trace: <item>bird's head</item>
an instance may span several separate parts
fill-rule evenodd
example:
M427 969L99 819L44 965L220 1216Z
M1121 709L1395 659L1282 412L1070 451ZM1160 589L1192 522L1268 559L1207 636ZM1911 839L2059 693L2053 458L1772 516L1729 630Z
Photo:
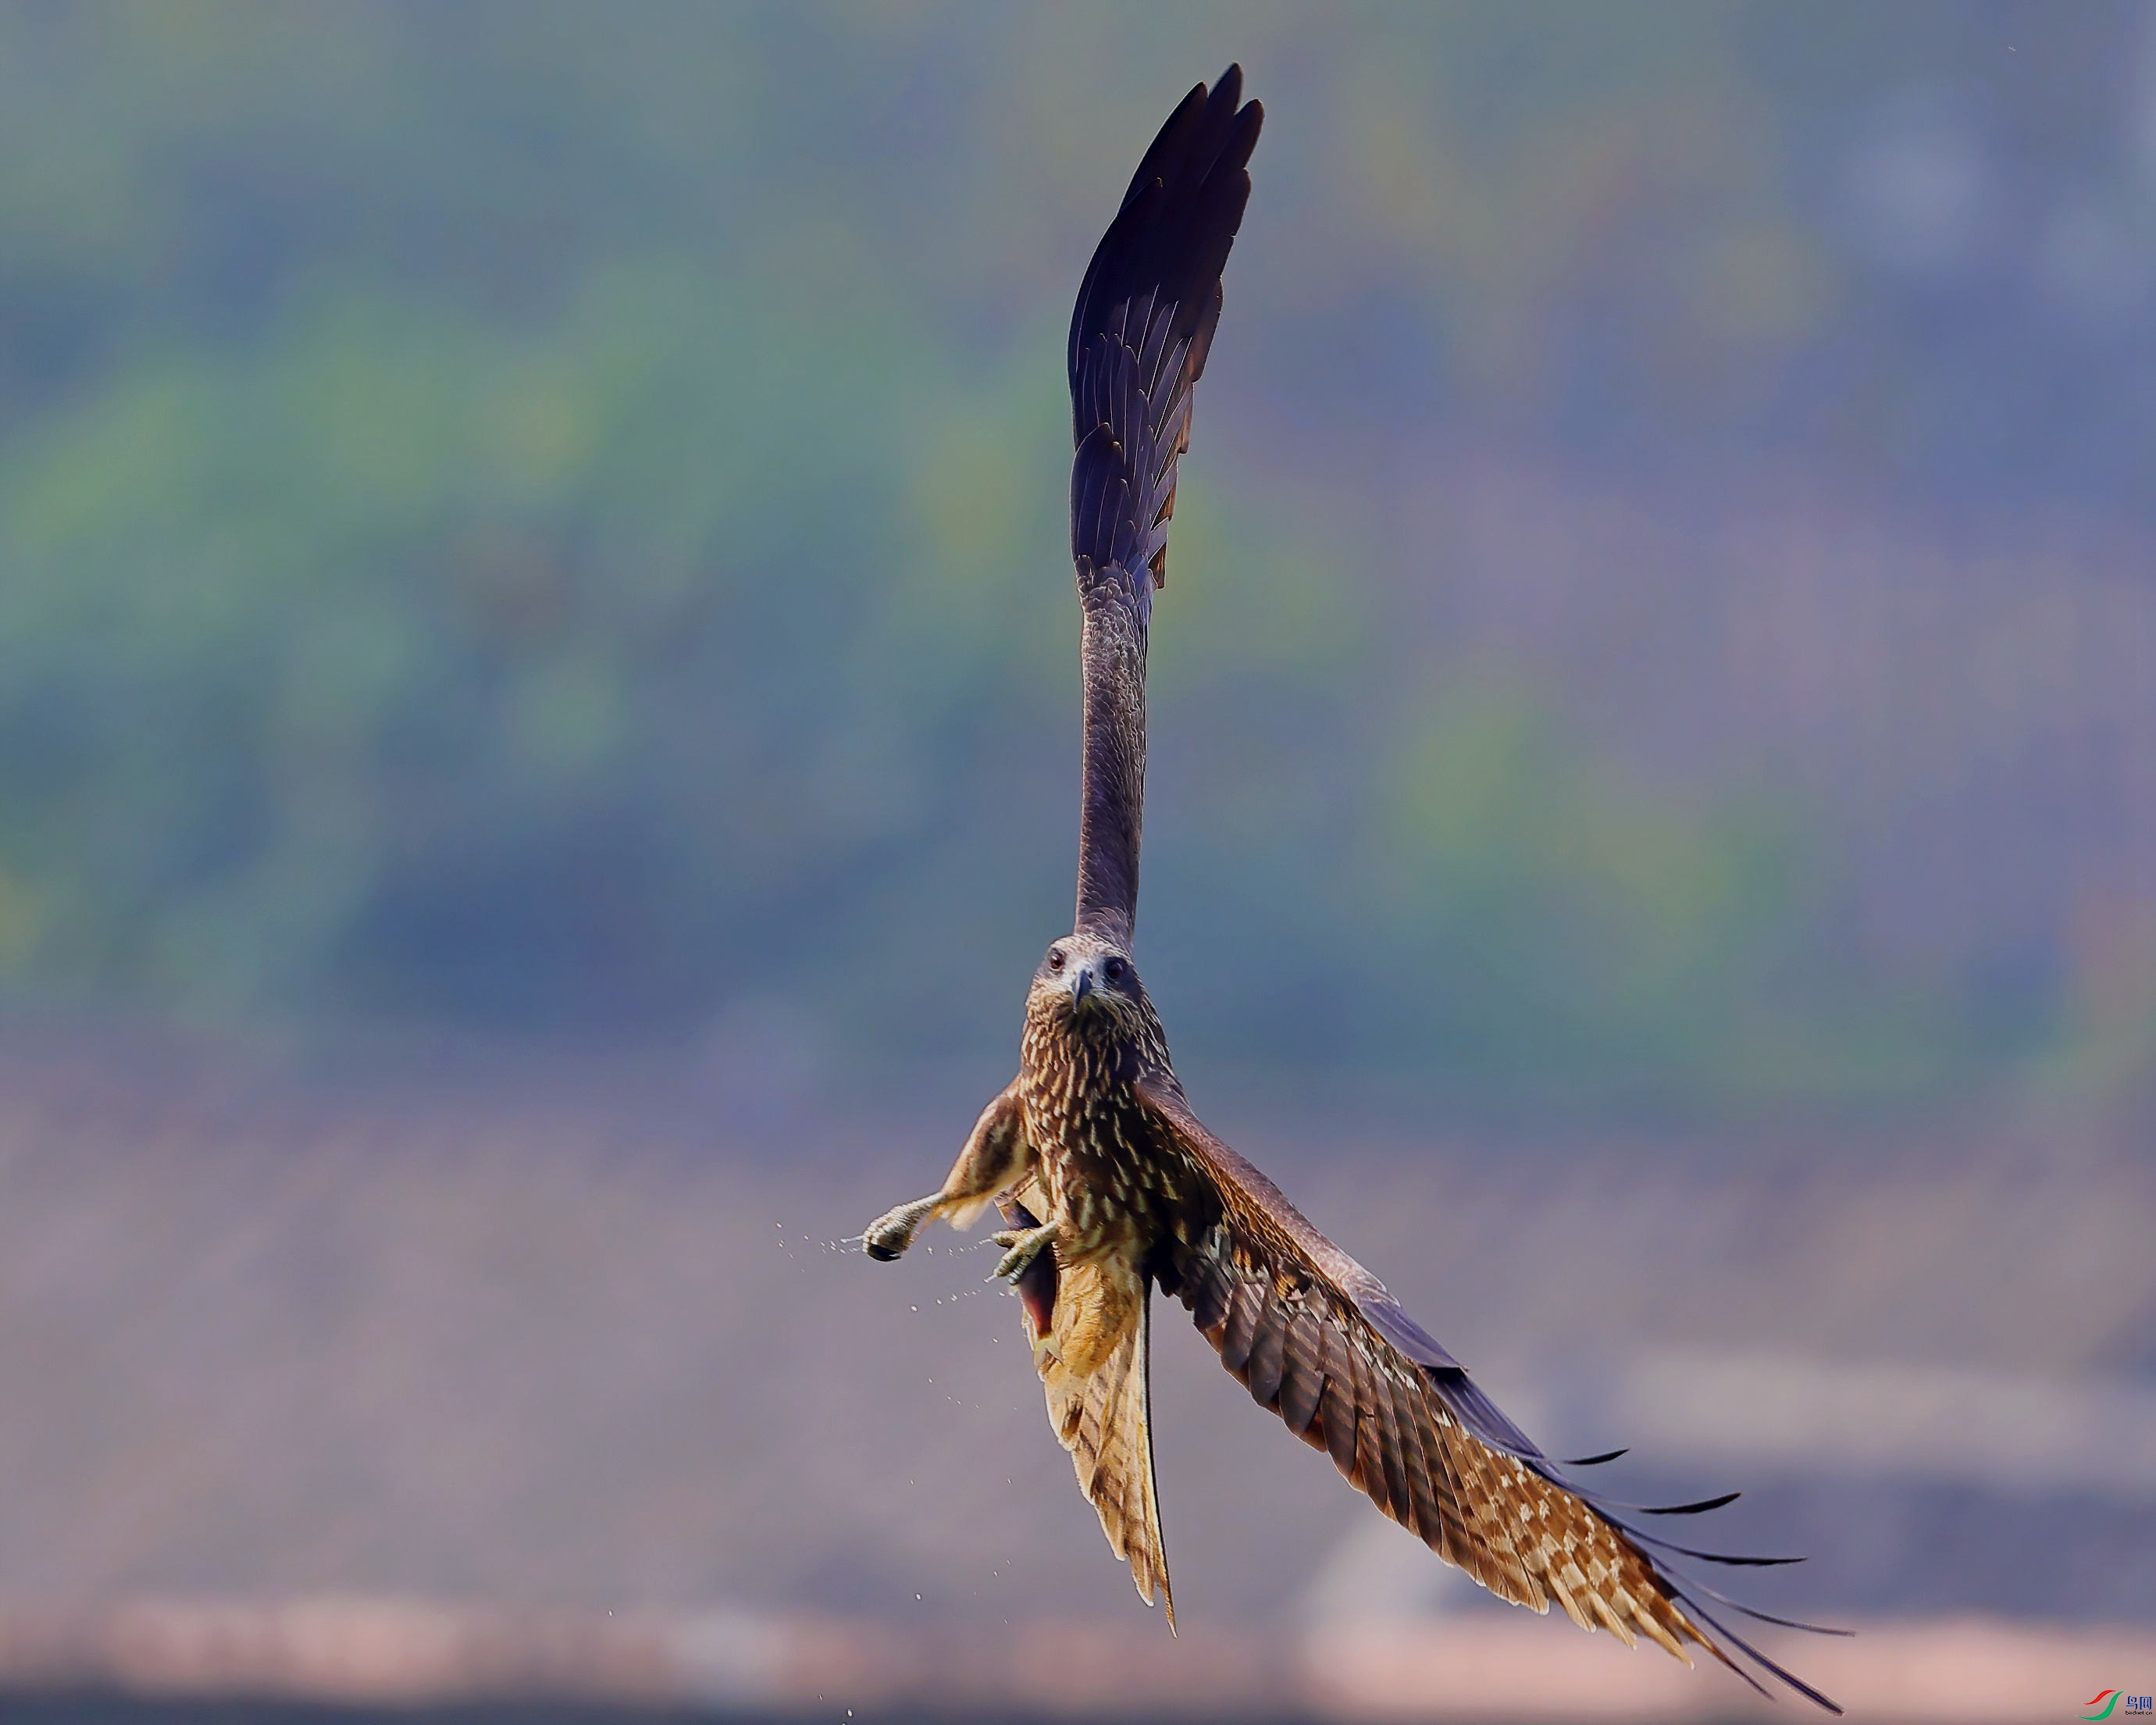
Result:
M1060 938L1048 948L1033 980L1028 999L1028 1015L1042 1018L1083 1035L1107 1037L1134 1035L1142 1030L1151 1016L1150 1006L1133 963L1122 947L1099 934L1082 932Z

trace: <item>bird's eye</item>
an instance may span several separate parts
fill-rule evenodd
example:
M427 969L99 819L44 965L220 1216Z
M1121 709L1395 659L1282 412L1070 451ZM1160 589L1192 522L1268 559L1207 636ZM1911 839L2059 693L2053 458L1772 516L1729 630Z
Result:
M1111 980L1118 980L1123 976L1127 968L1125 962L1121 957L1111 957L1106 963L1105 968L1106 975Z
M1059 972L1065 966L1065 956L1061 950L1051 948L1047 957L1048 968L1052 971Z

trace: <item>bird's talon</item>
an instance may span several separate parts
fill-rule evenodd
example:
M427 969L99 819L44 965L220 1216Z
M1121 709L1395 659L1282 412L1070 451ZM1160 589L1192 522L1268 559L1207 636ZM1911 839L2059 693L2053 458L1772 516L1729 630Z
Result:
M1002 1230L990 1236L992 1243L1009 1248L988 1279L991 1281L998 1280L1018 1281L1055 1235L1055 1224L1052 1221L1032 1229Z
M864 1232L864 1250L868 1255L880 1261L894 1261L908 1249L921 1222L933 1210L938 1199L932 1197L895 1207L873 1221Z

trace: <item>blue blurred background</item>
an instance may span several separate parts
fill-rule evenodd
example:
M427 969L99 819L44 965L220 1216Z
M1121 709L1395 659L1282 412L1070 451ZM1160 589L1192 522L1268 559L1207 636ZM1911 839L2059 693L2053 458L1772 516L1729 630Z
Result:
M1074 280L1158 110L1232 50L1271 110L1159 634L1147 952L1173 1025L1208 1053L1409 1073L1481 1097L1731 1102L1936 1096L2127 1031L2105 968L2148 911L2152 831L2146 565L2156 433L2156 51L2136 8L1476 7L1310 10L459 6L9 8L0 195L0 957L10 989L213 1019L397 1017L621 1040L691 1033L748 1005L863 1060L940 1058L1009 1043L1014 977L1065 913L1075 768L1060 341Z
M237 1384L288 1399L251 1441L320 1458L326 1418L433 1429L407 1378L327 1414L297 1386L342 1358L323 1339L371 1312L369 1348L440 1345L439 1301L557 1347L578 1290L660 1258L682 1193L800 1240L839 1235L937 1174L972 1110L1009 1075L1023 978L1064 927L1075 858L1075 640L1061 348L1071 291L1138 152L1172 104L1232 58L1269 110L1157 614L1142 961L1201 1109L1398 1235L1384 1193L1466 1197L1435 1261L1395 1239L1450 1343L1539 1243L1637 1267L1639 1298L1575 1286L1484 1321L1522 1352L1658 1338L2073 1380L2096 1455L2120 1407L2148 1410L2156 1284L2156 15L2146 4L1463 4L1444 7L19 3L0 8L0 986L15 1225L28 1267L0 1301L0 1369L19 1374L1 1450L55 1503L109 1502L85 1461L111 1423L229 1409ZM705 1530L735 1556L593 1557L660 1538L733 1452L691 1432L560 1561L429 1557L418 1475L377 1448L367 1532L321 1531L320 1478L247 1511L261 1456L170 1487L190 1507L102 1544L51 1528L70 1597L329 1585L875 1609L943 1536L895 1532L887 1584L798 1529ZM1847 1552L1805 1600L1894 1611L1993 1609L2062 1620L2143 1617L2156 1455L2061 1484L1988 1464L1924 1475L1925 1426L1891 1466L1931 1525L2026 1526L1989 1573ZM823 1325L856 1326L905 1284L789 1259ZM642 1335L680 1340L747 1282L651 1291ZM424 1226L439 1224L438 1301L377 1307ZM1029 1467L1056 1480L1016 1353L992 1362ZM2056 1553L2061 1491L2098 1543L2032 1582L2030 1553ZM1081 1594L1118 1599L1065 1482ZM174 1346L199 1348L162 1413L131 1401ZM1830 1486L1792 1485L1784 1521L1828 1541ZM1286 1584L1227 1595L1253 1623L1302 1609Z

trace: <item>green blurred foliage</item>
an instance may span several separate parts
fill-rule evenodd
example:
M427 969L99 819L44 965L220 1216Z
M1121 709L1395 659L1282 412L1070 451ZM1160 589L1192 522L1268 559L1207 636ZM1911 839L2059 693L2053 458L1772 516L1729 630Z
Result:
M1070 873L1075 679L1060 516L1069 446L1059 357L1068 292L1141 143L1181 87L1240 54L1273 109L1252 219L1279 237L1229 285L1243 393L1313 428L1453 418L1523 437L1681 422L1717 437L1760 426L1857 290L1791 191L1783 131L1892 27L1845 8L1784 90L1761 68L1786 23L1758 6L972 8L963 7L141 4L0 10L0 963L13 988L220 1017L403 1015L611 1034L675 1034L773 994L805 1002L855 1051L911 1060L1001 1044L1032 952L1060 923ZM1740 787L1650 788L1577 734L1529 676L1382 680L1387 615L1356 490L1250 437L1219 439L1202 405L1155 662L1159 760L1146 911L1150 974L1186 1037L1258 1059L1387 1065L1492 1096L1758 1099L1906 1093L1967 1066L1948 1000L1901 995L1817 956L1822 873L1801 816ZM1861 454L1887 439L1842 406L1818 422Z

